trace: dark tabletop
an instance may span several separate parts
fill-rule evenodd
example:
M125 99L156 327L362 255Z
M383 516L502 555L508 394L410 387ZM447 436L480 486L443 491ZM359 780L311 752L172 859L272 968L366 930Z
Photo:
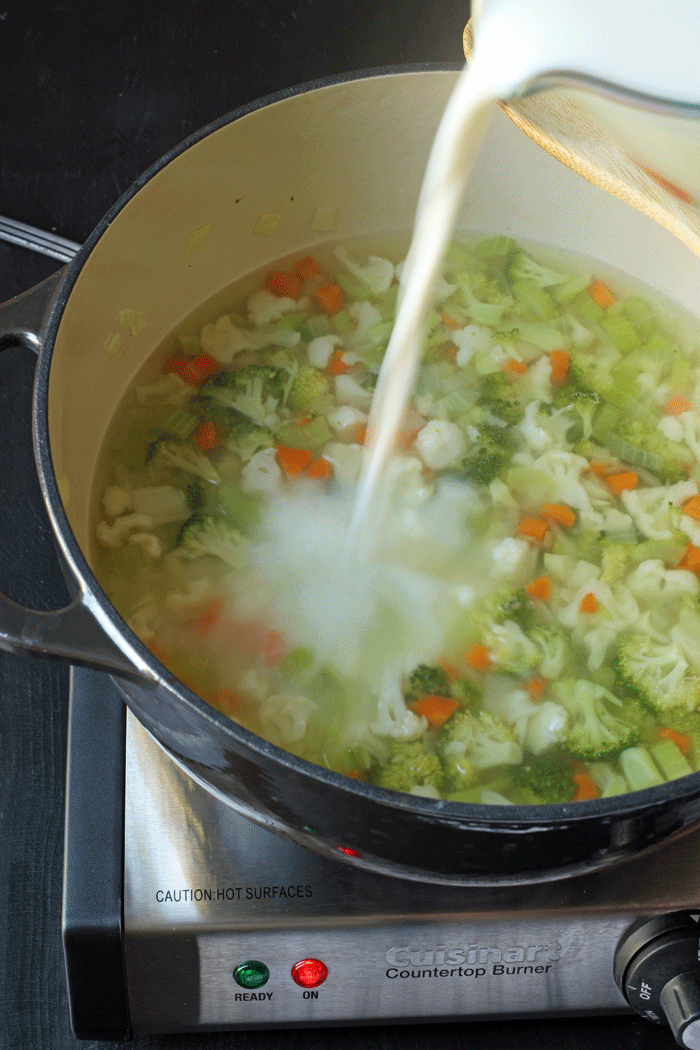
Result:
M147 166L193 131L242 104L300 82L355 69L415 62L459 62L468 5L454 0L148 0L100 4L92 0L5 0L0 6L0 213L82 242L110 206ZM0 653L0 1050L62 1050L119 1045L76 1041L70 1031L60 935L61 880L67 703L67 668ZM668 1031L630 1017L538 1021L259 1032L139 1038L137 1048L238 1048L242 1050L353 1048L444 1050L475 1044L486 1050L542 1048L657 1050L675 1045ZM11 596L40 608L59 607L65 598L34 473L29 430L33 354L10 347L0 360L0 470L4 479L0 501L0 558L2 586ZM0 302L47 277L58 264L0 242Z

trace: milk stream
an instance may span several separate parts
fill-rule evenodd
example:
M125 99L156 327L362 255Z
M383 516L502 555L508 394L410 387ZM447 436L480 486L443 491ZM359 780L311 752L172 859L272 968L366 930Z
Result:
M491 34L486 34L484 44L475 51L471 62L461 73L443 114L431 150L419 198L410 247L402 274L396 319L381 367L368 423L368 438L348 535L348 549L356 554L370 554L372 539L382 527L382 514L390 494L387 490L386 471L416 378L428 315L434 300L433 289L439 276L470 174L476 160L496 98L510 98L515 86L512 65L500 60L498 48L491 45Z

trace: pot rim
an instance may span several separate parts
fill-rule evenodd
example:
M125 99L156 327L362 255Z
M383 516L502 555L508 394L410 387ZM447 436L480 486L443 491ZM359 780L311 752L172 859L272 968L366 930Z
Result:
M349 793L412 814L417 818L452 823L465 829L490 826L496 831L533 832L539 827L567 827L599 817L605 824L672 801L683 802L700 798L700 772L647 789L605 799L552 804L507 806L451 802L395 792L349 778L299 757L267 741L227 718L200 698L161 665L127 625L102 590L74 536L60 497L50 450L48 418L48 388L55 339L72 290L89 255L121 211L154 176L193 145L231 123L258 110L308 92L346 83L379 77L420 73L457 72L463 67L457 63L421 63L363 69L306 82L246 103L188 136L145 170L104 216L66 269L46 320L44 337L37 365L33 399L33 433L35 456L45 504L63 555L85 599L87 594L91 613L129 658L136 657L140 666L148 667L151 684L165 686L179 701L260 758L318 783L320 787Z

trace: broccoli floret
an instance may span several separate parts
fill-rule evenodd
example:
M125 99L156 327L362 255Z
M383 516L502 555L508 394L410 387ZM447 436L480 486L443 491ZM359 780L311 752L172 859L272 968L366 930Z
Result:
M445 671L439 667L422 664L416 667L409 676L407 699L413 699L426 695L449 696L449 682Z
M272 447L275 443L272 431L266 427L250 421L242 421L235 424L231 429L226 442L227 447L237 454L244 462L248 462L253 455L261 449Z
M663 710L662 722L664 727L689 736L696 737L700 740L700 711L696 710L689 710L683 707L674 707Z
M483 711L476 715L464 710L459 710L445 723L438 736L437 745L445 760L458 754L478 769L486 769L503 765L517 765L522 759L522 751L509 727L500 720Z
M246 559L247 545L243 536L224 521L207 515L195 514L184 523L180 530L177 541L177 548L184 557L194 559L207 556L213 556L219 558L232 568L239 569L245 565Z
M508 425L517 425L523 417L523 409L515 394L513 387L502 371L496 371L483 376L481 384L481 392L478 404Z
M427 750L421 741L405 743L392 741L388 760L378 771L375 776L375 782L378 786L396 791L408 792L414 787L432 786L440 791L443 785L444 777L442 766L437 755Z
M206 455L201 453L189 444L175 442L164 439L158 439L150 445L147 453L146 462L157 468L177 469L189 474L194 475L212 483L218 483L220 479L218 474Z
M469 679L456 679L451 683L448 694L458 701L462 707L473 708L481 701L481 692Z
M632 544L617 542L602 542L600 546L601 558L601 581L611 586L620 581L627 575L632 563Z
M374 391L376 388L378 377L378 373L373 371L368 371L364 378L362 379L361 384L364 389L370 391Z
M286 368L251 364L238 369L223 372L202 386L202 391L216 401L235 410L255 423L262 424L268 415L276 409L279 402L283 399L290 375Z
M624 703L602 686L586 680L562 679L554 686L558 701L567 712L570 720L566 739L561 746L574 756L589 761L603 761L636 744L639 738L639 731L637 727L624 719L625 709ZM615 713L613 707L619 709Z
M513 768L510 774L513 785L523 797L523 801L531 801L535 803L560 803L568 801L573 797L576 786L572 778L572 764L562 756L550 753L545 753L539 756L532 756L519 765Z
M488 485L502 474L510 462L515 451L515 443L507 428L488 424L479 426L479 437L467 456L458 467L444 471L442 476L450 476L482 485Z
M655 421L637 418L622 418L615 426L614 434L615 438L613 451L633 465L641 466L657 476L665 485L687 480L689 470L693 464L693 457L687 447L670 440L659 430Z
M547 288L557 284L562 284L573 280L572 276L558 272L537 262L520 249L511 256L507 271L510 281L525 280L534 280L541 288Z
M444 783L445 794L450 795L471 788L480 778L479 771L463 752L448 753L443 757Z
M556 679L561 675L565 667L569 646L566 636L560 628L542 622L538 622L525 628L529 639L539 649L538 664L538 670L540 674L549 679Z
M490 279L482 272L475 273L459 273L456 278L462 298L462 303L466 313L473 323L484 325L495 325L499 323L505 313L513 307L514 302L513 298L502 290L496 280Z
M311 412L314 401L319 397L328 393L329 388L327 376L321 371L310 364L303 364L298 369L294 378L288 397L288 405L297 411Z
M602 402L601 396L597 392L586 387L586 386L570 380L555 390L550 407L556 410L568 410L576 423L581 426L581 436L583 440L588 440L591 436L594 416Z
M680 647L672 643L659 643L641 632L631 631L622 635L618 640L613 662L614 669L620 687L651 706L660 718L665 718L668 711L678 708L690 711L700 707L700 676L690 667Z
M521 628L526 629L532 622L532 608L527 593L524 589L503 588L490 595L480 607L484 620L491 623L502 624L509 620L518 624Z

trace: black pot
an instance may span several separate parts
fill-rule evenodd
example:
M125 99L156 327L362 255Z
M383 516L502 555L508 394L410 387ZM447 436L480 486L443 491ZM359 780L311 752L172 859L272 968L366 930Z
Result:
M0 345L17 336L39 350L34 402L34 444L42 489L75 601L66 610L41 614L0 597L0 645L10 651L64 659L112 673L129 707L159 742L204 786L256 821L311 848L387 874L442 881L499 883L558 877L611 863L663 838L700 817L700 774L620 798L553 806L517 807L461 805L389 792L340 776L294 757L235 725L195 696L163 668L131 632L101 590L88 565L91 542L90 496L95 465L104 430L131 378L168 333L188 315L215 315L220 294L237 278L284 255L307 252L320 241L410 228L430 142L456 74L453 70L413 69L375 73L297 89L239 111L191 138L147 172L113 208L67 268L0 311ZM522 136L494 107L494 120L470 186L459 224L462 229L501 231L578 251L629 272L690 306L700 274L700 263L663 229L574 176ZM660 254L665 261L661 275L653 266Z

